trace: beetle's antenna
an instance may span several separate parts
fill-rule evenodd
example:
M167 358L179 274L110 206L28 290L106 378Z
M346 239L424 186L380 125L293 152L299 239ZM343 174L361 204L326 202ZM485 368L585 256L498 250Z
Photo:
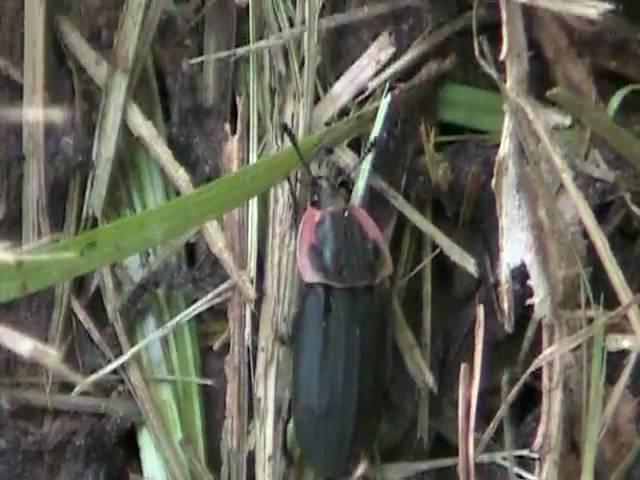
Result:
M295 133L293 132L291 128L286 122L282 122L281 127L283 131L288 138L291 144L298 155L300 163L301 163L308 174L312 182L316 182L322 176L313 174L308 163L305 159L298 144ZM333 189L338 190L338 186L329 178L326 179ZM291 191L294 192L295 190L292 185L290 181L289 182Z
M300 162L311 178L313 175L310 168L302 153L296 138L295 134L291 128L286 122L282 122L281 127L285 135L286 135L297 154Z
M281 122L281 128L289 140L299 158L300 162L308 173L310 178L314 178L308 165L303 156L295 135L290 126L285 122ZM299 223L298 214L298 208L296 192L296 188L294 186L290 176L287 176L287 183L289 188L293 206L294 223L297 227Z

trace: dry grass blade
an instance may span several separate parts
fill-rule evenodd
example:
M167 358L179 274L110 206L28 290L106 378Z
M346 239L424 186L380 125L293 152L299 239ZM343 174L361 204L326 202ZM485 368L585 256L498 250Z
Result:
M72 383L79 384L84 380L84 376L64 363L59 352L47 345L7 325L0 324L0 345L13 352L27 361L37 363L52 373L58 375Z
M252 345L249 339L253 337L253 319L254 305L253 301L242 304L240 296L235 294L230 297L226 310L229 342L229 353L225 361L225 374L227 381L226 393L225 416L222 428L222 476L231 480L246 478L248 465L247 458L250 448L249 432L250 428L249 393L252 389L251 377L246 367L254 357ZM259 125L258 108L259 100L258 91L260 66L256 54L250 54L248 69L248 84L242 87L247 90L248 99L238 103L242 106L249 102L248 115L246 108L239 108L236 124L236 135L229 143L221 164L224 173L230 173L240 168L243 163L256 164L259 154ZM222 223L237 260L244 265L250 277L256 282L258 239L258 202L256 198L252 198L246 207L225 215ZM257 5L252 1L249 5L248 29L250 42L254 43L257 29ZM225 64L216 64L216 68L223 68ZM248 155L241 154L248 149ZM218 1L218 6L224 5Z
M126 108L126 121L134 136L138 138L147 148L167 176L181 193L185 194L193 191L193 184L188 174L176 159L163 138L143 113L135 102L129 101ZM108 65L101 57L82 37L70 20L65 17L57 17L57 23L65 44L83 66L91 78L100 86L104 86L108 76ZM223 233L218 223L214 221L206 224L203 228L203 233L209 247L242 291L246 299L255 299L255 292L250 282L246 276L237 266L232 254L229 249Z
M476 307L476 316L474 336L474 353L470 384L469 414L468 419L469 427L468 436L466 439L470 470L470 479L475 479L475 433L478 403L483 362L485 327L485 323L484 306L481 304Z
M599 0L565 0L560 2L556 0L517 0L518 2L535 7L547 9L563 15L571 15L596 20L600 19L605 14L610 12L616 8L614 4L610 2Z
M338 113L349 102L355 98L357 94L365 88L371 79L396 51L394 40L389 32L385 31L378 36L356 62L351 65L334 84L324 97L315 105L313 114L312 125L317 128Z
M386 196L391 204L420 230L431 238L452 261L475 277L478 277L478 268L476 260L468 253L447 236L432 223L425 218L418 210L405 200L403 196L395 190L386 182L377 175L371 174L371 186Z
M383 465L380 469L382 477L386 480L398 480L414 478L419 474L435 470L454 467L460 459L456 458L446 458L422 461L389 463ZM535 460L539 457L529 450L515 450L511 451L499 451L478 455L474 462L481 464L494 463L503 464L505 459L511 457ZM521 478L529 480L537 480L537 477L530 475L520 469L516 469Z
M422 240L422 256L425 260L421 263L422 267L421 284L422 307L421 344L423 356L427 360L432 358L432 335L433 313L433 272L431 259L438 253L433 251L433 243L429 237L424 236ZM417 436L426 444L429 439L430 397L428 390L420 393L418 416ZM432 200L429 198L425 207L425 217L430 219L432 214Z
M479 304L476 308L476 316L474 340L474 355L472 368L467 363L462 364L460 372L458 403L458 434L459 456L458 472L461 479L470 480L475 479L475 428L482 367L484 342L484 308Z
M429 344L431 338L430 331L428 337L422 339L421 344L417 341L400 307L401 302L405 300L406 288L406 272L410 265L410 260L413 255L413 228L408 224L404 229L400 252L396 263L392 285L394 308L394 327L396 343L409 372L417 386L419 395L423 405L426 405L426 410L419 409L419 414L423 415L422 422L422 427L417 434L426 442L428 438L428 400L431 388L435 393L437 385L428 364L431 355L421 348L425 342Z
M210 55L233 47L237 32L236 25L237 21L234 0L223 0L215 2L206 2L203 8L204 21L203 44L203 55ZM202 95L205 105L214 105L219 102L227 103L229 100L231 83L230 79L234 73L234 66L229 60L220 62L206 62L202 67Z
M599 438L601 438L604 432L612 422L616 411L627 390L631 376L635 369L639 353L633 350L625 360L625 365L616 383L609 393L606 405L602 412L601 427Z
M281 445L286 444L286 411L289 399L291 359L290 354L276 338L284 332L289 331L291 306L294 302L296 279L293 262L293 253L294 236L287 217L290 211L289 198L276 188L269 193L268 212L267 216L269 220L266 229L263 292L258 327L258 348L254 384L255 470L260 478L267 480L282 478L286 469L286 461ZM287 44L286 52L277 51L277 55L272 55L271 70L259 71L263 76L255 75L258 63L257 52L252 51L250 66L254 68L249 87L255 95L259 90L258 85L279 93L291 107L291 115L284 118L294 118L299 109L292 98L297 88L289 90L275 79L281 77L283 82L289 82L299 88L298 67L297 44ZM256 150L259 131L258 110L258 99L252 94L250 100L250 141ZM270 33L288 38L289 18L279 22L272 18L267 22ZM273 134L267 136L269 144L277 144L282 132L275 128L275 118L268 127ZM278 4L274 2L263 2L269 15L275 17ZM285 53L289 56L289 70L285 66L283 57ZM272 119L272 112L260 112L267 118ZM251 40L256 41L254 28ZM282 70L287 74L281 76Z
M63 104L57 105L50 103L41 109L35 107L23 106L17 106L5 105L0 110L0 120L10 124L22 124L25 122L36 122L40 121L46 124L59 125L65 122L69 117L70 112L68 106Z
M430 389L437 394L437 384L434 376L428 366L420 348L399 304L394 294L393 304L394 330L397 344L402 355L406 366L411 376L420 390L425 390Z
M471 25L472 17L472 13L468 13L448 23L439 29L433 32L427 32L417 39L411 47L397 60L369 82L367 89L363 96L368 95L386 82L394 79L403 72L416 64L418 60L434 49L441 45L448 38Z
M25 162L23 181L22 232L22 242L29 243L35 241L43 234L48 235L50 231L47 209L47 198L45 182L45 134L44 113L46 109L46 96L45 71L48 40L47 36L52 33L48 27L47 18L46 0L35 0L24 3L24 64L23 109L34 113L33 117L26 114L23 119L22 133Z
M112 360L116 357L113 352L104 339L95 323L86 309L74 295L71 295L70 300L70 306L75 315L89 336L107 359Z
M320 19L318 27L319 31L323 33L331 29L337 28L346 25L352 24L390 13L398 9L413 5L421 5L421 0L399 0L392 2L385 2L375 5L366 5L360 8ZM187 64L191 65L207 61L213 61L231 57L235 59L248 54L252 52L256 52L281 46L306 33L308 26L299 26L289 29L285 32L278 33L266 39L255 42L251 44L224 51L192 58L187 61Z
M67 394L49 394L36 390L24 390L13 388L0 388L0 401L9 405L24 404L49 410L57 410L70 412L109 415L128 422L140 422L142 418L136 404L131 399L84 396L75 397Z
M470 396L471 398L470 387L470 368L467 363L463 363L460 368L458 387L458 463L457 469L460 480L471 480L473 477L473 456L471 451L469 451L469 436L473 444L473 428L470 424L469 414Z
M285 426L290 383L291 353L277 338L284 332L290 331L292 306L295 299L295 291L293 287L296 276L291 274L295 269L291 246L295 245L293 230L283 223L275 223L268 233L267 242L268 249L271 253L265 260L265 274L264 297L261 309L255 386L256 408L255 418L256 432L256 467L262 467L262 479L278 478L278 474L284 471L285 465L281 446L285 438ZM284 205L280 196L280 202L271 201L270 214L282 212ZM278 198L278 193L272 192L273 199Z
M91 183L90 201L87 206L91 209L89 213L100 219L102 218L102 211L113 168L120 131L134 69L134 58L141 32L147 4L147 0L129 0L125 4L121 14L120 24L116 37L113 52L114 62L110 69L110 75L103 87L104 88L98 118L93 146L92 159L94 167Z
M302 82L302 89L298 103L298 133L303 134L310 130L312 126L312 118L314 102L316 97L315 93L320 56L319 41L319 25L320 13L322 2L321 0L306 0L304 3L304 17L307 29L303 36L303 48L304 58Z

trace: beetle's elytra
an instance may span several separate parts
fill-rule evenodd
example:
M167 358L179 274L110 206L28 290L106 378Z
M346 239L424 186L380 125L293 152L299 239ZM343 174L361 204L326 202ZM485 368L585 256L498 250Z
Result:
M387 382L387 363L389 344L388 299L382 286L339 288L318 284L309 284L304 287L303 300L294 326L293 359L294 363L293 388L293 412L296 436L305 460L317 473L329 478L334 478L344 474L351 457L362 453L369 449L379 426L383 388Z

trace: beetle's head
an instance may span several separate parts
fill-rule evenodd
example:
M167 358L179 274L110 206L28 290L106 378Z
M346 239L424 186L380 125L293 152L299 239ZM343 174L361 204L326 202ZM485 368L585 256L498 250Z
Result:
M322 155L323 158L311 165L309 165L303 156L294 134L290 127L285 123L282 124L283 131L289 139L297 154L301 164L310 176L310 187L309 198L311 206L320 209L345 206L349 202L349 198L352 187L352 183L350 177L343 172L330 158L333 152L332 148L325 150Z
M332 207L342 207L348 205L352 185L351 181L329 158L325 158L313 165L317 167L312 174L309 193L310 203L313 207L320 209L324 209Z

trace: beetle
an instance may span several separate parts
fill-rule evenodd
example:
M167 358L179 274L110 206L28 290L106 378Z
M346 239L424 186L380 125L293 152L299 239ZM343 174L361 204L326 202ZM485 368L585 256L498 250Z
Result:
M391 256L380 229L363 208L348 203L345 191L327 177L311 176L310 201L299 225L296 252L298 270L304 285L300 304L294 319L293 334L293 360L292 411L297 442L306 463L317 473L328 478L339 477L347 471L351 460L371 448L377 432L381 415L383 394L387 383L390 349L389 294L385 279L392 271ZM293 136L289 135L292 144L309 172Z

